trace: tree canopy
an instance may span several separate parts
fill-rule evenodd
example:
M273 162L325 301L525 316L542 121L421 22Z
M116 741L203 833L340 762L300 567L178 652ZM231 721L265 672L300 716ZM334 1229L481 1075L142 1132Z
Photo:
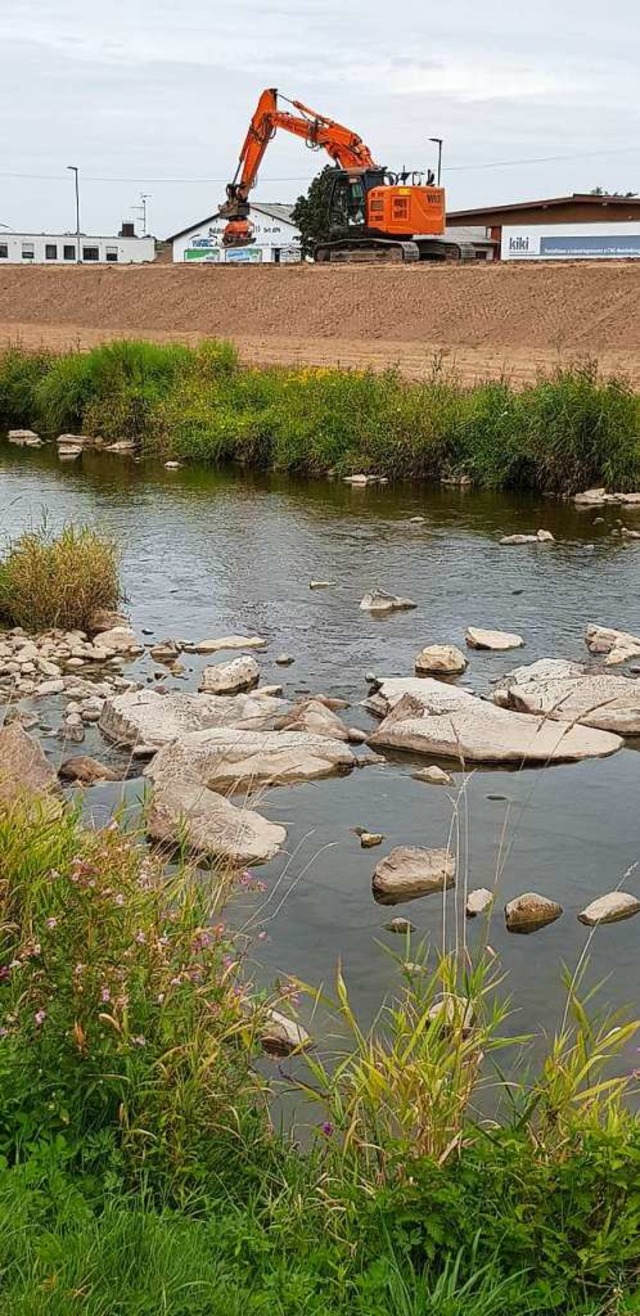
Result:
M329 206L330 184L336 168L328 163L312 181L306 194L298 197L292 212L292 220L300 231L302 252L306 256L312 255L317 244L329 237Z

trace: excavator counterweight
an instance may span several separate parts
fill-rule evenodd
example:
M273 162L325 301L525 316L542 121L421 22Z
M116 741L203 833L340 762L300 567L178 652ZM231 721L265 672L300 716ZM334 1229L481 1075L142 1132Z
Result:
M235 177L227 187L227 197L218 214L228 220L223 236L224 247L248 246L254 239L254 229L250 219L249 196L257 181L259 168L268 145L279 128L303 139L310 149L324 149L337 166L326 199L326 230L329 236L313 252L317 261L460 259L461 249L445 240L445 198L443 189L434 186L430 171L423 185L422 177L404 172L395 177L376 163L369 148L355 132L298 101L288 102L297 113L280 110L277 90L267 88L260 97L241 151Z

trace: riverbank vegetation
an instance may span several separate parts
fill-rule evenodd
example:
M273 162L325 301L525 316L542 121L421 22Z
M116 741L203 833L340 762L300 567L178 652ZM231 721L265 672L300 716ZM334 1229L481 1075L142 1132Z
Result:
M436 479L467 474L479 487L572 493L597 483L627 491L640 485L640 399L622 378L600 376L595 362L584 362L540 377L537 383L517 390L507 378L466 387L436 358L428 379L412 383L393 370L382 373L306 367L259 369L241 365L230 343L206 342L196 348L140 342L118 342L84 353L30 354L14 346L0 354L0 422L6 426L29 425L49 434L80 430L112 440L132 437L147 454L189 461L240 462L257 467L314 474L364 471L395 478Z
M56 536L45 522L29 530L0 550L0 623L11 626L21 626L32 632L40 632L53 627L87 629L92 618L100 609L114 609L120 598L117 546L107 536L88 527L67 525Z
M465 953L426 957L412 945L409 969L399 963L396 995L367 1031L357 1023L342 973L337 978L333 1054L318 1048L266 1067L259 1044L271 1008L296 1016L298 990L308 1027L330 1007L311 990L286 980L270 992L257 986L250 935L231 931L225 909L234 879L222 871L204 885L184 862L170 870L116 819L101 830L84 830L73 811L53 820L31 804L0 810L0 1289L3 1309L14 1313L206 1316L362 1316L611 1316L638 1311L640 1280L640 1127L628 1104L636 1025L588 1018L573 982L555 1037L537 1039L525 1071L499 974L489 956L472 965ZM273 1127L272 1094L283 1086L301 1099L304 1125L295 1137Z

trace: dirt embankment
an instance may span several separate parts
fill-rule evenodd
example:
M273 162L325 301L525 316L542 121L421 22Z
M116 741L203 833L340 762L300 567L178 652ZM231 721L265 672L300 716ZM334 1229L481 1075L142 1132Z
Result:
M218 336L233 339L245 361L259 363L301 363L381 368L396 364L409 376L420 377L432 371L435 357L441 356L468 381L505 372L514 380L523 382L556 362L596 356L604 369L624 372L640 387L640 264L607 264L426 266L414 267L296 267L226 268L161 265L148 267L90 268L6 267L0 271L0 342L20 340L25 346L86 347L121 336L194 342L203 337Z

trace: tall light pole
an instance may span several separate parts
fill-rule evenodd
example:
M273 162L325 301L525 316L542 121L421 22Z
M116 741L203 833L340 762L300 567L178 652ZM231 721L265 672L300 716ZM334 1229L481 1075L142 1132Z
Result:
M75 193L76 215L76 263L81 263L80 220L79 176L79 168L75 166L67 166L68 170L74 173L75 179Z
M437 180L437 185L441 186L442 166L442 161L443 139L436 137L430 137L429 141L438 145L438 151Z

